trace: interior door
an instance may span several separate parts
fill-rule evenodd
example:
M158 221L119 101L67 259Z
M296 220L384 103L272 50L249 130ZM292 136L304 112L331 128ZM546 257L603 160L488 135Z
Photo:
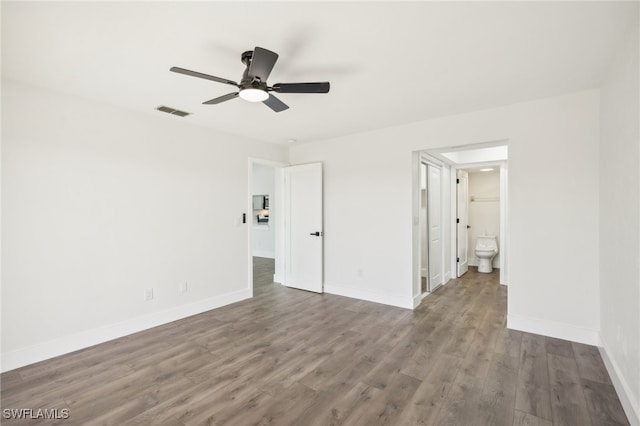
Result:
M468 172L461 170L457 170L457 214L457 255L458 259L457 266L457 277L460 277L468 271L468 199Z
M442 267L443 263L441 215L441 168L427 163L427 203L428 249L428 255L429 291L432 291L443 283Z
M284 168L285 222L285 277L284 282L286 286L319 293L323 293L323 216L322 163L313 163Z

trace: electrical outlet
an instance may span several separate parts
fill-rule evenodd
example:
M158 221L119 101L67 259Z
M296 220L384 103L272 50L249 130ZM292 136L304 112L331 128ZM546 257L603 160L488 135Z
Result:
M149 288L144 290L144 299L145 301L149 301L153 299L153 288Z
M179 283L179 289L180 293L186 293L188 290L187 281L186 281Z

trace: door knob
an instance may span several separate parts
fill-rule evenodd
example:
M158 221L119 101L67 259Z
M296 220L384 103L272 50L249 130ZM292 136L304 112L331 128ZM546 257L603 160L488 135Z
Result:
M309 234L312 236L321 236L321 232L317 231Z

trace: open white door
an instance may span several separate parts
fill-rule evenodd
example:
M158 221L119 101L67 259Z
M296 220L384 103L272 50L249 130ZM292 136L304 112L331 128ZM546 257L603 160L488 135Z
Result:
M285 274L284 285L299 289L321 293L323 292L323 220L322 163L313 163L284 168L285 228Z
M443 283L442 264L443 266L441 213L441 178L442 172L440 168L427 163L427 211L428 233L428 271L429 277L428 286L428 290L432 291Z
M460 277L468 271L468 199L468 172L459 169L457 172L457 230L457 277Z

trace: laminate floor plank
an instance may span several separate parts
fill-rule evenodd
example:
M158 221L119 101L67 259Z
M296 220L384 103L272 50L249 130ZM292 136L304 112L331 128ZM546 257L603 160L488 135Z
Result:
M321 389L342 393L361 382L368 374L378 366L387 355L387 353L375 349L360 357L355 359L344 368L337 374L318 386Z
M591 418L589 413L581 384L575 359L554 354L548 353L547 358L551 391L550 395L553 420L553 425L564 426L573 426L578 425L587 426L592 425Z
M507 354L495 353L492 358L488 373L484 383L484 387L480 398L478 414L475 420L475 425L500 426L512 426L514 419L514 415L517 383L518 379L518 358L514 358Z
M573 348L571 342L555 338L549 337L545 337L546 343L546 349L547 353L566 357L573 358L574 356Z
M545 336L530 334L525 334L522 339L520 363L516 396L516 410L524 412L545 420L552 421L551 406L549 388L549 381Z
M480 399L483 387L482 380L458 374L442 405L439 410L438 415L434 424L437 425L473 425L477 419Z
M515 412L513 426L553 426L552 421L540 418L528 413L517 410Z
M362 411L361 407L369 407L372 399L376 398L384 391L360 383L356 383L343 394L339 394L333 391L323 391L307 408L296 420L293 424L297 425L320 426L327 426L350 425L351 423L346 421L354 411Z
M593 346L572 342L571 344L575 358L577 362L580 377L584 379L605 384L612 384L604 363L597 348Z
M474 269L434 291L413 311L329 294L318 294L292 289L273 282L274 260L254 257L254 297L249 299L1 374L0 393L3 409L69 409L70 419L52 422L41 419L2 419L2 425L155 425L176 426L199 425L372 425L430 425L581 426L596 425L625 426L629 424L596 347L506 329L507 288L498 284L498 272L483 275Z
M629 424L615 390L613 385L582 379L582 386L585 396L588 409L594 424L605 426L628 426Z
M405 375L401 373L397 373L390 381L388 387L375 395L370 400L366 405L362 404L352 411L350 415L345 419L345 424L366 426L373 425L390 425L394 424L398 417L409 402L421 383L418 379Z

